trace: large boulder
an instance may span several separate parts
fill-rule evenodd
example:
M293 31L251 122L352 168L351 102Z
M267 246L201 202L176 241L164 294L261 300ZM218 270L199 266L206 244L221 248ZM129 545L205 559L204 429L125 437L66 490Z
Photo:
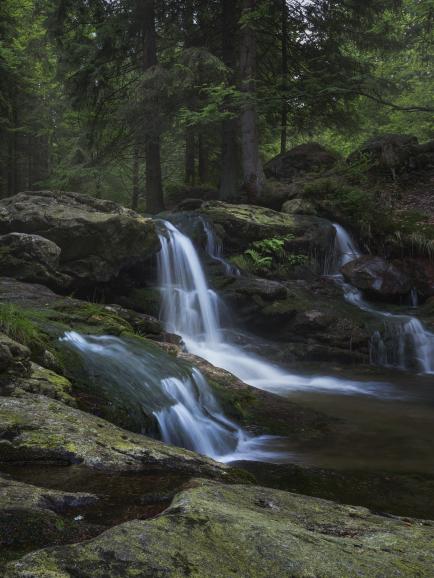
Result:
M339 159L336 154L326 150L320 143L312 142L300 145L282 154L280 154L271 160L264 166L264 170L267 177L279 179L290 179L308 173L316 172L320 170L326 170L331 168L336 164Z
M375 298L385 299L394 298L408 294L411 290L413 286L413 280L403 269L388 261L378 256L365 255L348 263L342 268L342 272L346 280L359 289L363 290L368 294Z
M366 159L375 168L392 170L394 174L408 168L415 168L415 157L418 153L418 140L416 136L390 133L377 136L368 140L360 147L348 156L348 163L356 163Z
M308 254L312 252L327 252L332 245L335 235L335 230L331 223L324 219L315 216L295 214L286 214L266 208L252 205L236 205L220 202L209 202L203 204L199 213L212 223L220 231L225 250L228 254L241 252L249 247L253 242L278 236L289 236L293 238L290 244L299 252L304 252Z
M410 577L431 575L434 562L432 546L434 531L432 522L376 515L364 508L340 505L327 501L256 486L225 485L195 479L186 490L176 496L171 506L158 517L146 521L134 520L111 529L94 539L79 544L40 550L10 564L5 578L22 578L34 576L97 578L117 578L123 576L165 576L182 577L186 576L224 578L231 576L253 576L257 578L319 576L326 578L339 577Z
M99 283L106 283L117 277L122 271L145 262L160 248L153 221L115 203L73 193L56 193L48 191L20 193L0 201L0 233L7 236L0 239L0 249L7 257L5 274L15 275L21 265L22 271L18 273L20 279L46 283L57 289L89 288ZM22 235L12 237L8 233L18 233Z

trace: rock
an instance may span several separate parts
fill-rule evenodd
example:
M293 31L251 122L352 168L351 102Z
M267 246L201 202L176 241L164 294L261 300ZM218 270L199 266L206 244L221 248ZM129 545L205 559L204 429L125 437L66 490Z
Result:
M20 233L11 233L0 236L0 253L1 257L0 266L0 275L11 277L24 281L45 283L55 285L69 282L69 278L59 272L59 260L61 249L53 242L39 235Z
M339 157L326 149L318 143L312 142L300 145L286 152L275 157L264 166L264 171L267 177L279 179L292 179L303 174L315 172L332 168L338 161Z
M5 374L9 375L30 375L30 352L29 348L15 341L3 333L0 333L0 377Z
M239 277L221 289L222 297L237 315L237 323L245 327L257 335L278 344L274 351L271 347L267 355L281 363L297 360L304 361L330 361L344 363L369 363L369 349L370 337L376 326L375 319L344 301L340 289L331 281L324 279L314 281L290 280L280 283L267 281L249 277Z
M388 299L405 295L409 293L413 286L413 281L403 270L392 263L380 257L367 255L359 258L348 263L342 268L342 272L346 280L359 289L363 290L368 294L375 298Z
M22 193L0 200L0 234L19 233L28 236L22 237L14 254L23 256L24 270L28 279L33 274L40 277L31 279L46 282L55 289L67 290L78 288L88 288L100 283L106 283L118 276L120 272L139 264L143 264L160 248L153 220L146 218L111 201L105 201L73 193L58 194L48 191ZM42 241L35 242L32 251L39 251L39 260L42 270L35 268L29 270L29 259L24 247L33 246L28 237L36 235L49 240L43 245ZM47 259L50 253L50 264L55 270L48 270L41 256ZM55 255L56 251L55 246L60 247L60 254Z
M317 210L314 204L310 200L302 198L294 198L296 199L287 200L282 206L281 210L283 213L294 214L317 215Z
M418 139L414 136L410 135L392 134L383 134L368 140L358 149L350 155L347 160L350 163L356 163L367 159L374 166L370 168L389 169L395 177L397 172L403 171L408 168L413 164L411 159L415 156L418 143Z
M0 388L2 395L10 395L20 397L28 393L40 394L60 401L75 408L76 402L72 395L72 385L69 379L35 363L31 363L31 373L26 377L17 378L7 381Z
M72 520L65 518L60 515L65 509L84 507L94 504L97 500L96 496L86 493L74 493L51 490L16 481L6 477L0 476L0 546L4 549L35 549L65 541L80 540L80 532L74 531Z
M256 578L308 576L336 577L343 576L350 578L364 576L372 578L430 576L434 562L433 550L434 528L432 522L375 515L365 508L340 505L327 501L256 486L225 485L197 480L176 496L170 507L158 517L147 521L132 521L111 529L94 539L83 543L37 551L8 566L5 578L26 578L31 576L97 578L118 578L122 576L188 576L222 578L230 576L252 576Z
M0 462L43 462L65 464L82 464L87 467L110 472L133 471L149 471L159 469L230 478L229 471L223 466L190 451L168 446L149 438L123 430L95 416L67 406L57 401L44 396L28 394L25 398L0 397Z
M242 252L253 242L278 236L294 236L292 244L294 248L301 252L324 252L328 251L335 237L335 230L330 222L318 217L303 215L286 214L262 207L251 205L233 205L221 202L210 202L204 204L200 210L200 214L207 218L215 226L219 226L222 234L225 251L230 254Z

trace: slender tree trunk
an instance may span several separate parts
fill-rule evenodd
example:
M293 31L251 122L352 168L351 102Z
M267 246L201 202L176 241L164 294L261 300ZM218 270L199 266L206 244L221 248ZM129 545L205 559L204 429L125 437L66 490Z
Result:
M8 141L8 195L15 195L18 191L18 171L17 166L18 162L17 155L18 155L17 138L18 117L16 103L12 105L11 119L9 136Z
M198 145L199 154L198 152L199 164L199 179L202 184L209 182L209 160L208 149L207 145L206 140L203 134L199 134Z
M195 184L195 134L193 129L190 127L186 129L185 138L185 184L190 186L194 186Z
M139 190L139 148L137 144L134 146L133 155L132 178L132 186L131 209L136 210L138 206Z
M245 93L246 99L241 116L241 132L243 179L243 187L247 193L249 202L254 202L263 191L265 180L259 150L258 123L255 99L256 85L256 40L254 28L249 20L253 15L257 5L257 0L243 0L243 15L246 19L243 24L241 32L240 66L241 90Z
M282 64L282 98L281 121L281 143L280 150L281 154L285 153L287 148L287 133L288 111L286 96L287 85L288 67L288 13L287 0L282 0L282 6L281 14L282 22L281 30L282 38L282 52L281 56Z
M239 170L239 152L238 129L238 118L231 118L223 121L222 126L221 175L219 191L219 197L224 200L236 198ZM222 11L221 15L223 46L222 47L222 57L226 66L233 71L236 65L235 46L235 37L236 35L235 26L237 19L237 13L236 2L233 0L222 0ZM229 81L235 82L234 74L233 73Z
M196 176L195 162L196 156L196 148L195 144L196 138L194 127L187 127L185 130L185 184L191 186L195 186ZM182 13L184 33L184 47L187 48L191 47L194 43L193 30L194 32L194 10L192 0L185 0L184 8ZM188 99L188 106L194 108L194 96L190 95Z
M164 204L161 171L160 136L158 133L147 135L147 141L145 147L146 171L146 210L150 213L158 213L164 209ZM144 34L144 53L143 62L144 70L151 68L157 64L157 54L155 20L155 5L154 0L138 0L140 13L142 17L142 21Z

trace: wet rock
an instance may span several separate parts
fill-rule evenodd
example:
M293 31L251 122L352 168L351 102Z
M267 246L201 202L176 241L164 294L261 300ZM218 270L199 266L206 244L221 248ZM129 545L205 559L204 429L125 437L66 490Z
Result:
M406 295L410 292L414 284L412 278L401 269L393 263L386 260L381 257L365 255L348 263L342 268L342 272L346 280L359 289L374 297L385 299Z
M329 169L335 165L339 159L335 154L328 151L319 143L312 142L300 145L282 154L280 154L268 162L264 167L264 171L267 177L273 177L279 179L291 179L301 174L315 172L322 170Z
M221 477L230 477L225 467L190 451L167 446L162 443L143 436L125 431L97 417L67 406L62 403L43 396L29 394L24 398L0 397L0 462L42 462L66 464L80 464L103 471L149 471L155 468Z
M65 193L59 194L48 191L24 192L0 201L0 234L16 233L28 235L20 238L20 246L32 246L47 258L50 254L50 275L48 280L41 272L41 277L32 280L44 281L56 289L89 288L98 283L105 283L117 277L120 272L139 263L144 264L158 249L159 245L153 221L110 201L106 201L84 196L76 193ZM45 244L40 240L32 245L30 241L34 235L48 239ZM22 253L26 272L29 266L27 254L23 249ZM60 250L60 256L57 252L56 245Z
M16 481L0 475L0 548L5 549L35 549L65 541L70 541L81 538L77 529L71 521L62 517L62 512L67 509L85 507L95 503L98 498L90 493L74 493L51 490Z
M430 575L434 560L431 544L434 538L433 524L414 519L388 518L376 515L363 508L340 505L327 501L255 486L230 486L198 480L190 483L189 488L177 495L169 508L156 519L145 521L133 521L111 529L98 537L85 543L35 552L8 566L5 578L20 578L43 575L48 567L52 576L94 578L117 578L121 576L190 576L223 578L231 575L252 576L252 568L256 578L303 576L335 576L404 577Z

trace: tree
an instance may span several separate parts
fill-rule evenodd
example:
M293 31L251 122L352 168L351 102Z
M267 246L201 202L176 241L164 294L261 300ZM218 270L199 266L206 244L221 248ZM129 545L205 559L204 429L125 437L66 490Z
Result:
M257 0L243 0L242 7L240 53L240 87L245 96L245 102L243 106L240 119L241 131L243 180L243 187L247 193L249 201L254 202L263 190L265 179L259 149L258 123L256 103L256 46L255 23L258 16L257 7Z

